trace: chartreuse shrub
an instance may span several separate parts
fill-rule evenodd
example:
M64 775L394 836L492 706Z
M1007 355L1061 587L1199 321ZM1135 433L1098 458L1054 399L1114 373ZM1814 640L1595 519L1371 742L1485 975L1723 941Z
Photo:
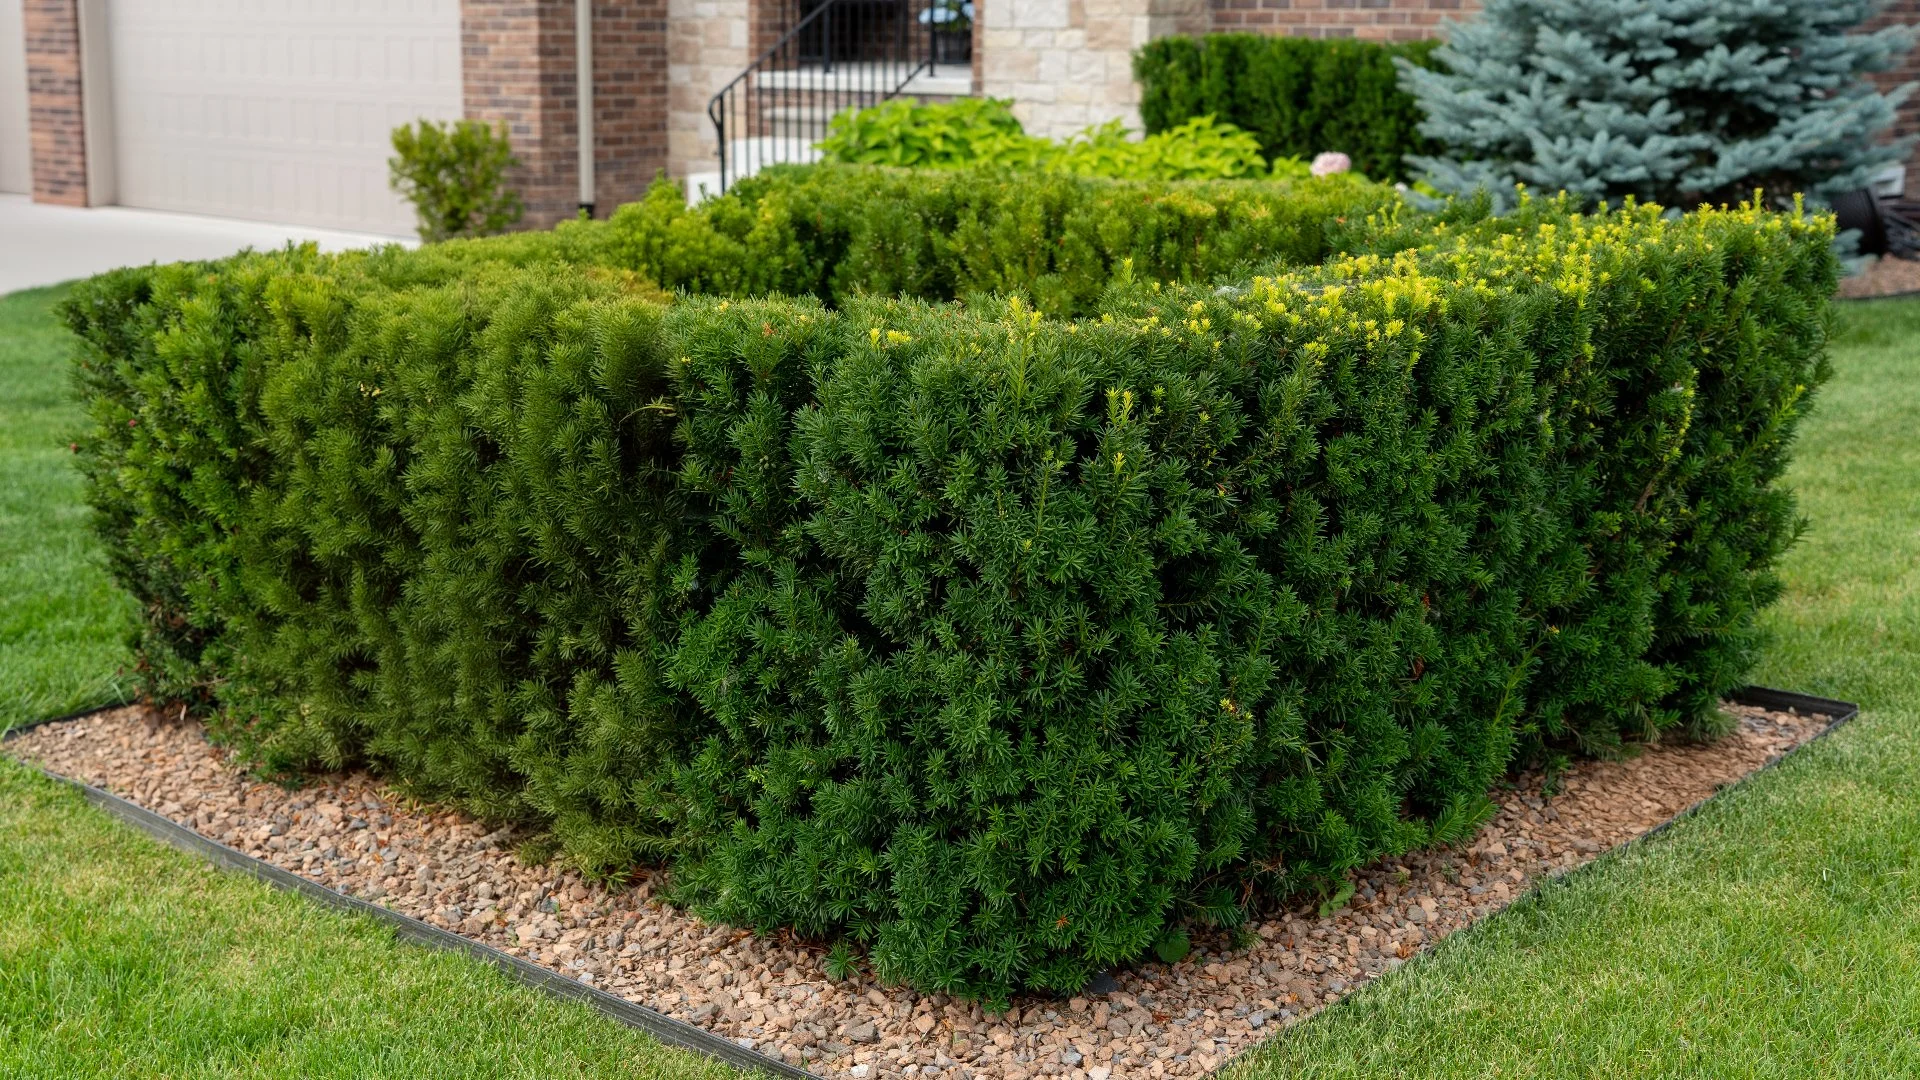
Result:
M460 237L485 236L505 231L520 219L525 208L517 192L507 185L506 173L520 164L512 153L504 121L496 128L477 120L460 120L447 124L425 119L395 128L390 137L396 155L389 160L390 186L414 205L421 239L429 243Z
M860 294L910 295L936 301L988 294L1022 296L1050 315L1087 314L1115 278L1207 282L1266 263L1314 264L1328 255L1341 219L1357 220L1398 200L1392 190L1349 175L1284 182L1149 183L983 169L903 170L837 165L772 168L733 186L726 195L689 209L673 184L656 183L645 200L622 207L611 218L615 260L673 289L726 295L808 294L840 303Z
M1436 42L1378 43L1336 38L1322 39L1228 32L1197 37L1172 36L1154 40L1136 52L1133 71L1142 88L1141 113L1150 139L1204 116L1253 134L1267 160L1309 159L1326 150L1347 153L1360 173L1389 182L1407 179L1406 155L1428 153L1432 147L1419 130L1426 115L1399 83L1396 59L1421 68L1433 68Z
M1076 175L1134 180L1242 179L1264 177L1271 171L1255 136L1208 116L1197 116L1140 140L1132 139L1120 120L1084 130L1078 137L1060 142L1026 134L1005 99L965 98L933 105L899 99L868 108L846 110L832 118L826 137L817 145L828 162L922 168L989 166L1063 172Z
M1721 720L1714 703L1752 668L1761 641L1755 616L1780 595L1774 563L1801 531L1790 492L1777 486L1809 395L1830 375L1824 353L1834 264L1807 245L1814 230L1789 216L1771 216L1751 206L1696 215L1646 228L1690 238L1674 256L1648 261L1629 282L1618 269L1602 267L1582 307L1594 313L1589 366L1602 377L1570 398L1576 408L1556 421L1569 442L1556 486L1576 493L1570 505L1586 579L1571 603L1541 610L1548 630L1530 653L1535 685L1519 734L1537 749L1559 745L1599 753L1676 728L1693 735L1710 734ZM1365 242L1383 250L1413 248L1462 274L1484 273L1490 264L1514 268L1539 234L1562 236L1579 257L1598 260L1612 243L1645 243L1619 234L1621 223L1651 220L1655 207L1585 218L1570 214L1568 199L1531 200L1523 193L1516 214L1436 225L1411 217L1375 231ZM1537 263L1528 271L1550 281L1553 267Z
M670 859L681 898L715 919L860 940L882 977L998 999L1017 987L1072 990L1098 968L1139 958L1191 920L1234 921L1246 899L1327 887L1367 860L1468 834L1516 749L1599 744L1697 721L1751 659L1754 610L1772 596L1771 559L1794 532L1790 498L1775 485L1796 420L1823 374L1829 223L1746 208L1664 218L1652 207L1584 217L1555 201L1500 219L1437 221L1385 211L1339 235L1352 254L1227 285L1114 281L1086 319L1048 318L1018 296L960 306L912 299L662 297L625 271L577 271L540 245L490 265L480 243L419 256L247 255L221 263L115 272L83 286L70 307L94 429L81 452L116 573L143 603L155 686L202 693L226 732L278 767L365 760L425 793L551 827L571 858L602 873ZM624 251L619 221L569 234L574 251Z

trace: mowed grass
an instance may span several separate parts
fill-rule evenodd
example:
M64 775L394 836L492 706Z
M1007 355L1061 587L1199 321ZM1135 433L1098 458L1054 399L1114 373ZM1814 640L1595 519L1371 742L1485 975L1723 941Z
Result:
M1844 304L1834 359L1837 371L1804 428L1791 481L1813 528L1786 561L1789 595L1769 616L1775 636L1756 681L1857 701L1865 711L1853 724L1721 797L1661 837L1613 856L1464 933L1245 1059L1232 1073L1239 1080L1302 1077L1920 1077L1920 299Z
M71 397L67 368L67 332L51 313L64 288L28 290L0 297L0 728L113 700L126 693L121 672L130 662L125 643L134 605L111 585L87 528L80 479L67 446L84 419Z
M1920 299L1845 306L1836 369L1804 434L1793 479L1814 529L1787 561L1790 595L1770 616L1777 634L1759 681L1862 701L1862 719L1649 843L1612 857L1465 933L1235 1065L1236 1080L1291 1077L1920 1076ZM689 1076L715 1069L575 1007L553 1003L472 962L395 944L386 932L163 849L17 766L0 765L0 1076ZM0 688L8 695L0 723L68 709L116 694L129 612L95 564L63 438L79 418L65 399L65 347L48 314L53 292L0 297Z
M737 1073L669 1047L578 1005L557 1002L473 960L405 945L373 921L339 914L167 848L91 809L77 793L0 758L0 1077L12 1078L467 1077L628 1077L714 1080ZM0 728L108 700L122 693L130 604L111 587L91 539L67 442L82 420L68 393L66 335L50 314L61 290L35 290L0 299Z
M0 1076L11 1078L446 1077L609 1077L710 1080L739 1075L701 1057L671 1050L582 1006L551 1000L470 959L406 945L373 920L336 913L152 841L89 807L77 793L9 761L0 764Z

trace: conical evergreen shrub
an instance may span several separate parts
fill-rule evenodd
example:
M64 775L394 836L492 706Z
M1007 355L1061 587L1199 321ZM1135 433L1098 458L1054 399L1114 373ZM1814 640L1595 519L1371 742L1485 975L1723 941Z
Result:
M1419 130L1443 151L1407 159L1432 186L1455 195L1484 190L1504 200L1517 182L1615 204L1629 197L1680 209L1747 200L1757 188L1778 209L1800 193L1820 198L1864 187L1874 172L1905 157L1912 140L1882 141L1912 85L1883 95L1866 76L1893 69L1914 44L1914 30L1900 25L1860 33L1861 24L1881 7L1876 0L1486 0L1480 10L1451 28L1431 67L1400 60L1401 82L1427 116Z

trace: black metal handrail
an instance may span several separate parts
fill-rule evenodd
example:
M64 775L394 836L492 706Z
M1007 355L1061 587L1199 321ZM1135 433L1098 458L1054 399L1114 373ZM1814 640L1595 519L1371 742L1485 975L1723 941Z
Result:
M902 94L917 77L934 75L939 63L967 63L953 40L957 35L925 12L958 6L949 0L822 0L800 15L781 37L710 100L707 112L717 131L721 192L737 177L752 173L762 164L809 161L832 116L849 107L865 108Z

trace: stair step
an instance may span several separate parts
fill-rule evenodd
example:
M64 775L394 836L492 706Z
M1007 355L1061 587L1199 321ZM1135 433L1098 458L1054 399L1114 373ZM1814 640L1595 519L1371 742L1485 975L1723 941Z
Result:
M907 77L916 65L901 62L844 62L835 65L831 71L817 65L789 69L761 71L753 74L753 84L756 89L771 91L815 91L823 89L851 92L860 91L882 96L893 93L917 96L968 97L972 92L971 67L964 64L942 64Z
M729 183L750 177L766 166L777 164L809 164L819 161L823 155L809 142L793 139L766 137L729 140L727 162ZM689 173L684 185L689 207L720 193L720 172L716 169Z

